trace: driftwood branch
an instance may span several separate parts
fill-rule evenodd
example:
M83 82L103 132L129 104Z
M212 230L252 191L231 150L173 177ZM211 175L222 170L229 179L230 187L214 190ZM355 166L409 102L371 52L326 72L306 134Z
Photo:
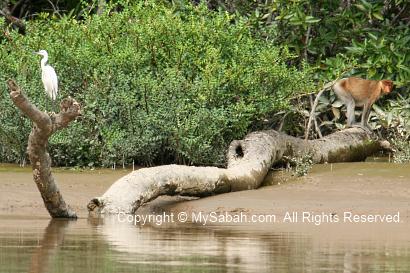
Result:
M80 110L80 106L73 98L69 97L63 100L60 104L60 114L51 113L49 114L41 111L28 100L16 83L12 80L7 80L11 98L16 107L31 120L34 122L33 127L29 137L27 150L32 167L34 180L40 192L46 207L50 215L54 218L60 217L69 218L76 218L76 213L66 204L51 172L51 159L47 151L48 139L53 133L68 126L71 121L81 114Z
M360 161L380 149L380 143L370 131L359 128L350 128L327 136L322 139L305 141L273 130L249 133L243 140L236 140L231 143L227 154L228 164L226 169L213 167L200 167L171 165L140 169L121 178L110 187L103 196L92 199L87 206L91 215L97 215L101 213L135 213L140 206L161 195L186 195L199 197L233 191L255 189L260 186L272 165L278 162L285 156L295 156L307 153L311 155L314 163Z

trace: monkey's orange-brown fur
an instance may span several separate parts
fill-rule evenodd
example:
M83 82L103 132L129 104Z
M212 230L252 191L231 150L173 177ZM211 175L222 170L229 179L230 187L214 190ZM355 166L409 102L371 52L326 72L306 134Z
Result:
M334 90L339 99L343 101L347 108L347 115L348 119L347 123L350 127L354 122L354 108L357 106L363 106L363 110L361 124L366 127L372 104L378 99L381 95L386 94L391 92L393 88L393 82L390 80L368 80L355 77L351 77L337 81L333 87Z
M357 106L363 106L367 101L372 105L382 94L386 94L391 92L393 84L392 81L388 80L377 81L375 80L368 80L355 77L350 77L352 78L348 78L340 80L340 86L346 91L350 93L355 100Z

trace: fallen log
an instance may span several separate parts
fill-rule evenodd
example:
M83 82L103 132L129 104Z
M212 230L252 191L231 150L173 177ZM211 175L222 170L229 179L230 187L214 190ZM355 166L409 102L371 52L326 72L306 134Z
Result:
M30 102L13 80L8 80L7 82L10 92L9 94L16 107L33 122L33 127L29 137L27 151L32 167L34 181L36 184L46 207L51 217L56 218L77 218L76 214L65 202L62 195L59 190L51 171L51 159L47 151L48 140L51 135L57 131L67 127L69 123L81 114L80 106L72 97L64 98L60 104L61 111L58 113L46 113L41 111L34 105Z
M309 153L314 163L362 161L368 156L379 150L382 145L370 131L359 127L355 127L336 132L321 139L313 140L304 140L272 130L249 133L243 140L235 140L230 144L227 154L227 168L170 165L147 168L134 171L118 180L100 197L93 198L87 206L91 215L98 215L104 213L135 213L140 206L162 195L179 195L200 197L233 191L255 189L260 186L272 165L282 160L284 156L295 156Z

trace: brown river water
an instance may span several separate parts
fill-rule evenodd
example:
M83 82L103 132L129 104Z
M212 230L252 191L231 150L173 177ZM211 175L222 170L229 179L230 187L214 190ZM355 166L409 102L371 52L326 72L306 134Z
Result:
M43 207L41 199L32 179L30 169L22 169L7 165L0 166L0 273L47 272L212 272L410 272L410 165L397 165L386 163L368 162L364 163L325 165L316 166L307 177L251 191L232 193L190 201L163 198L144 209L150 213L179 213L185 210L189 213L201 211L214 211L243 212L248 215L274 213L281 220L288 210L299 214L308 211L314 215L331 213L342 220L344 211L362 215L380 215L400 213L400 223L313 223L284 223L280 220L273 223L219 223L207 224L195 223L137 224L126 222L124 217L112 216L99 219L87 218L85 206L90 198L100 195L118 178L130 170L116 170L74 171L56 170L55 176L65 198L77 211L80 217L77 221L51 220Z

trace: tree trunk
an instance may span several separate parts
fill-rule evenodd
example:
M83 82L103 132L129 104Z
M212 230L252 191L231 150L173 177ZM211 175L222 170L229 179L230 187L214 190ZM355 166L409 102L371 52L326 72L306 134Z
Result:
M369 131L358 127L340 131L317 140L303 140L272 130L249 133L243 140L236 140L231 143L227 153L228 164L226 169L213 167L201 167L170 165L141 169L133 172L121 178L110 187L103 196L92 199L87 206L91 215L97 215L101 213L135 213L140 206L161 195L177 195L196 196L200 197L233 191L255 189L260 186L272 165L282 160L283 156L292 156L306 154L311 154L314 163L361 161L381 148L381 143L373 139L374 135Z
M27 99L13 80L7 82L10 92L10 96L15 106L33 122L33 127L29 137L27 150L32 167L34 180L40 192L46 207L50 215L54 218L60 217L69 218L77 218L76 214L65 202L51 173L51 160L47 150L48 139L55 132L64 128L80 114L80 106L75 100L70 97L63 100L60 104L61 111L57 114L53 113L46 113L41 111Z

